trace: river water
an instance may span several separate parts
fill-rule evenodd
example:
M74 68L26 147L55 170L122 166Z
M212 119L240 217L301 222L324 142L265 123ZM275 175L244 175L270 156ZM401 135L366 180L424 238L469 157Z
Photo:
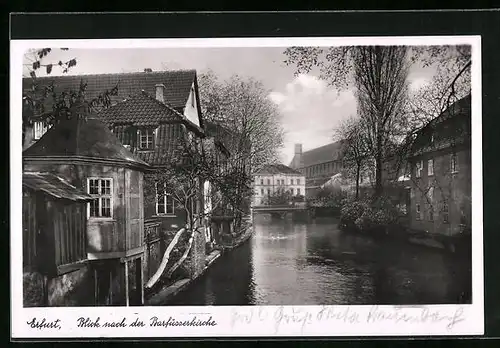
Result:
M336 221L331 219L308 224L300 224L289 221L272 221L264 216L258 216L254 222L254 235L248 242L218 259L202 278L167 304L172 305L328 305L397 304L401 305L418 304L447 304L470 303L471 289L471 269L470 260L462 260L458 257L440 250L345 233L338 230Z

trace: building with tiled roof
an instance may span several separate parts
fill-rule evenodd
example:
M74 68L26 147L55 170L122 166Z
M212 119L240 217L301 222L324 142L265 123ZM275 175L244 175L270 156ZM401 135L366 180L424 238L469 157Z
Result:
M290 167L302 173L306 179L306 196L313 196L318 189L320 188L335 175L341 172L342 168L342 162L343 152L341 140L333 143L329 144L303 152L302 149L302 144L296 144L294 156L290 164Z
M143 304L143 292L136 299L131 299L128 292L129 286L124 284L130 280L121 276L127 273L130 262L141 267L144 255L144 197L142 189L144 172L149 170L149 165L126 149L104 123L97 119L74 115L68 119L61 119L34 144L23 152L23 215L25 222L23 231L26 254L25 267L40 272L48 277L49 288L58 290L50 294L48 306L56 305L129 304ZM71 290L65 286L69 281L80 292L96 295L92 300L72 298ZM143 279L137 279L137 289L142 289ZM89 199L88 203L79 203ZM98 287L98 292L93 291Z
M413 229L449 235L454 235L470 228L471 224L471 187L472 183L471 166L471 96L469 95L454 103L440 115L432 120L418 132L413 144L409 161L411 168L411 199L409 213L410 225Z
M305 196L306 178L302 173L290 167L283 164L266 164L256 172L254 176L254 188L253 205L258 206L266 203L267 198L278 192L288 192L293 196Z
M57 95L71 91L78 92L82 83L85 85L85 97L87 101L94 100L107 91L111 91L116 87L115 93L109 93L110 104L114 105L132 97L143 91L161 101L165 102L176 111L182 115L195 126L203 129L203 120L199 117L201 113L196 70L175 70L171 71L143 72L100 74L50 76L36 78L36 84L40 90L45 87L50 86ZM47 129L39 119L28 132L34 133L30 138L37 140ZM29 78L23 78L23 92L28 94L33 84L33 80ZM44 110L49 113L52 109L52 98L45 98Z

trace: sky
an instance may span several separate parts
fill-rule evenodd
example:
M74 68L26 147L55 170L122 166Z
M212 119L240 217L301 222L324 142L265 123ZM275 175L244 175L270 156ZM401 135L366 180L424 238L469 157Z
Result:
M165 48L143 49L72 49L65 51L54 49L45 60L49 62L66 61L73 58L77 58L77 65L70 70L71 75L129 72L135 72L150 68L154 71L184 69L197 69L199 74L211 69L221 79L226 79L234 74L251 77L260 80L268 91L270 100L278 106L285 132L284 147L281 152L281 159L287 166L293 158L294 144L302 144L304 151L333 142L334 128L344 119L356 113L356 100L351 90L337 91L313 73L294 76L295 68L284 64L284 47L232 47L230 48ZM409 77L411 86L416 87L423 85L430 78L431 72L423 68L412 68ZM55 67L50 75L58 75L62 72ZM42 68L39 75L43 77ZM31 59L27 56L27 62Z

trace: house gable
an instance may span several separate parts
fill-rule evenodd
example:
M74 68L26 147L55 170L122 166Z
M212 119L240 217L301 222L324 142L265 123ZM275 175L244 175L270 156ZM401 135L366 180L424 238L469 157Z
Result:
M191 86L188 98L184 107L183 112L184 116L191 122L195 125L203 129L204 125L202 116L198 85L197 82L197 77L195 76L194 80Z

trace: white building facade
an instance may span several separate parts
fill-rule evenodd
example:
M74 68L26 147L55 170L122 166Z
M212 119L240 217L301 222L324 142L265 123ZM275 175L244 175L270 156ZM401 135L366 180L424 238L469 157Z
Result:
M305 195L305 176L301 173L287 166L280 164L274 164L272 165L266 165L254 175L254 188L253 205L256 206L265 204L267 197L278 192L288 192L291 196L300 197Z

